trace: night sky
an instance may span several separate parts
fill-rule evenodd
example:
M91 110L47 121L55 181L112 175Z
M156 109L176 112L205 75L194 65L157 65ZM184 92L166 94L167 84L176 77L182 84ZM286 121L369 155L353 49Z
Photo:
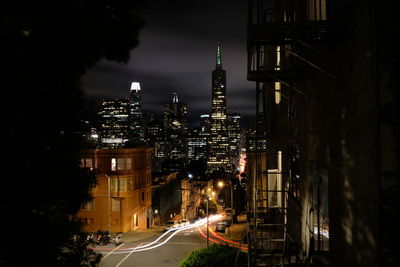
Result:
M192 1L174 0L170 1L160 0L148 0L144 14L146 25L140 33L140 45L132 51L129 63L125 65L107 61L101 61L82 78L83 88L87 96L98 101L103 98L128 98L131 81L137 81L141 83L142 90L143 110L161 115L164 104L171 102L172 98L172 92L178 92L180 102L187 103L189 110L189 115L192 126L198 124L198 116L203 113L209 113L211 109L211 72L215 67L215 57L217 42L221 42L223 67L227 72L227 94L228 112L238 112L243 115L252 115L255 111L254 105L255 85L246 80L247 57L246 52L246 31L247 5L246 1L219 0L215 1L210 0Z

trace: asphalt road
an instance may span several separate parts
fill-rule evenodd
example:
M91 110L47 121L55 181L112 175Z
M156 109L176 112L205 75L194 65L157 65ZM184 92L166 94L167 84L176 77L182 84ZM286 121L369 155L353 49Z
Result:
M124 243L120 246L116 247L112 244L102 247L105 248L111 248L102 250L104 254L99 266L104 267L150 267L175 267L179 266L179 262L189 255L193 250L205 247L206 242L199 234L196 228L192 229L184 230L178 233L169 240L165 244L150 250L142 251L133 251L135 247L144 245L157 239L154 237L136 242L132 242ZM129 253L119 254L115 254L125 248L133 248L127 252ZM109 253L114 249L113 253Z

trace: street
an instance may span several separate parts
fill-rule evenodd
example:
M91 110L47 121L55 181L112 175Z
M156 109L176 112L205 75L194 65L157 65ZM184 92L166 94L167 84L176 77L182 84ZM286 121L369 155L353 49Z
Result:
M157 238L148 238L140 241L123 243L121 246L116 247L112 244L103 247L103 258L99 266L121 267L128 266L133 267L156 266L177 267L180 261L184 259L192 251L206 246L206 242L199 234L196 228L192 228L180 232L175 235L163 245L152 249L137 252L133 251L135 247L142 246L154 241ZM131 250L127 250L126 253L120 254L115 254L123 251L124 248L132 248ZM112 253L112 249L116 249ZM162 241L156 243L158 244Z

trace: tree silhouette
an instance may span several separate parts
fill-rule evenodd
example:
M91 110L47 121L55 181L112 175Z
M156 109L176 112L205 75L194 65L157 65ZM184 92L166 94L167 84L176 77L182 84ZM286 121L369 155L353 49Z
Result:
M122 0L65 0L55 1L3 0L0 5L0 77L2 127L1 134L3 159L0 166L0 210L1 214L0 233L0 266L94 266L100 259L93 251L87 249L82 239L72 242L70 238L80 230L80 224L73 218L82 205L90 199L89 189L95 184L95 175L89 170L80 168L80 153L82 146L80 123L83 115L84 104L80 87L80 78L87 69L103 58L124 63L128 61L130 50L138 45L138 34L143 25L141 14L142 1Z

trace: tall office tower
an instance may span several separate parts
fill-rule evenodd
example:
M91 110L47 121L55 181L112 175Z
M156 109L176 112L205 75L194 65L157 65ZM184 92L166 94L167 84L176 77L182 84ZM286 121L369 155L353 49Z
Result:
M125 147L125 145L129 142L130 138L129 104L129 100L119 100L103 100L98 113L100 124L100 134L101 138L100 141L102 147L117 148Z
M141 88L139 82L132 82L131 85L129 100L129 114L131 138L131 142L135 145L144 143L144 127L142 111L141 94Z
M186 148L186 144L185 139L187 132L188 128L187 123L187 108L186 104L179 102L178 95L177 93L173 93L173 98L172 103L166 104L164 108L164 119L165 141L165 154L166 158L170 160L171 165L175 166L171 171L175 170L185 166L187 162Z
M226 101L226 72L222 68L222 62L220 46L218 42L216 57L216 68L212 72L212 101L211 124L210 142L209 143L210 147L207 165L207 171L210 172L222 168L229 172L232 170L231 166L229 152L229 144L227 126L227 117L226 110L227 106Z
M227 125L229 137L229 141L230 157L232 163L235 168L237 168L239 164L240 150L241 146L240 141L241 143L241 134L240 121L241 117L239 113L234 113L232 114L228 114L228 121Z

